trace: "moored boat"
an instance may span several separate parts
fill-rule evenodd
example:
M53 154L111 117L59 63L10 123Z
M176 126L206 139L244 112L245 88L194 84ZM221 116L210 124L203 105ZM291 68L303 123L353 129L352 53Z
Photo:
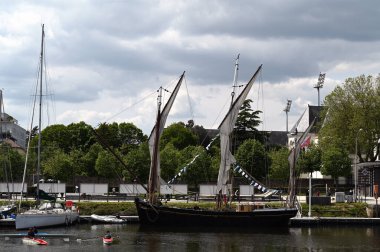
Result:
M119 224L126 223L126 220L122 219L121 218L116 216L112 216L108 215L109 216L104 216L93 214L90 216L92 221L96 222L112 224Z
M46 227L64 225L70 225L78 221L79 217L79 213L75 209L71 208L64 209L61 204L57 203L44 203L37 209L32 209L27 211L23 213L18 214L15 221L16 229L27 229L31 227Z
M149 141L151 157L151 166L148 187L148 196L146 201L138 198L135 199L135 203L139 216L139 220L142 225L165 226L198 226L239 227L262 228L262 227L285 226L289 225L289 220L296 215L298 211L295 207L267 208L252 206L238 206L236 210L227 207L222 208L219 200L217 210L205 209L199 209L168 207L159 202L157 198L160 186L159 142L162 130L164 126L167 114L170 111L165 111L166 107L161 113L159 108L155 126L152 131ZM260 66L235 101L233 101L230 109L219 127L221 151L221 159L219 172L218 176L217 191L219 195L226 194L230 167L236 162L230 150L230 137L240 108L247 96L253 84L261 70ZM169 100L173 103L170 99L174 99L173 97L174 91Z

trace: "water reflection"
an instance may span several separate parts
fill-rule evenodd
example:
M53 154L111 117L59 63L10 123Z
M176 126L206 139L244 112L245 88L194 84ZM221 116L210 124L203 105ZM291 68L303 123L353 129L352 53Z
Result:
M225 228L163 228L153 228L141 227L135 224L115 225L98 225L82 224L67 228L53 228L40 231L54 234L63 233L74 235L68 242L60 238L45 238L50 244L46 247L34 247L23 245L20 238L11 238L5 239L3 235L0 242L3 251L9 250L16 251L130 251L187 251L191 252L204 251L301 251L377 251L380 246L380 227L351 227L347 226L337 227L326 227L267 229L259 227L252 229L246 228L242 229L238 228L229 229ZM98 237L103 235L108 230L120 238L120 242L109 246L103 246L101 241ZM2 234L16 233L15 230L0 230ZM78 243L78 239L83 240Z

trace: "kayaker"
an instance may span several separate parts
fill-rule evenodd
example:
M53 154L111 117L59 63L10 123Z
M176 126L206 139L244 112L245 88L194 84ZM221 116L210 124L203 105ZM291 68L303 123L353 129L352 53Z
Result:
M33 229L34 228L29 228L29 229L27 234L28 238L34 238L35 237L35 233Z
M111 231L106 231L106 233L104 237L105 238L109 239L113 237L112 236L110 232Z
M38 231L35 225L33 228L34 235L35 233L35 236L38 232Z

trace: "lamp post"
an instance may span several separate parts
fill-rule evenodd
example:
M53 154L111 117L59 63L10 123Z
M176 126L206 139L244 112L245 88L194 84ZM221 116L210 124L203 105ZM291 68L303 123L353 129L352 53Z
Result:
M287 104L284 110L283 110L286 114L286 131L288 134L288 113L290 110L291 105L292 101L293 100L287 100Z
M354 175L354 186L355 184L354 193L354 199L356 203L357 201L357 193L358 175L357 165L358 161L358 152L357 148L358 144L358 138L359 132L360 132L364 129L360 128L357 133L356 135L355 142L355 158Z
M324 74L320 73L319 76L317 84L313 87L316 88L318 92L318 106L320 106L320 90L323 86L325 78L325 74L326 76L325 72Z

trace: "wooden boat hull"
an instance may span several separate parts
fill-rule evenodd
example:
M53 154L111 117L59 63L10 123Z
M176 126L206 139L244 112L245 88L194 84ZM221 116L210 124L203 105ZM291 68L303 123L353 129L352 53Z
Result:
M48 244L45 240L36 238L31 238L25 237L21 239L24 244L31 245L46 245Z
M256 228L279 227L285 227L289 225L290 218L295 217L298 210L295 208L278 208L258 209L248 212L222 211L178 208L162 206L153 206L145 202L140 199L136 198L135 201L140 223L143 225L170 226L195 226L218 227L243 227Z
M106 245L111 245L113 242L113 238L107 238L103 237L103 244Z

